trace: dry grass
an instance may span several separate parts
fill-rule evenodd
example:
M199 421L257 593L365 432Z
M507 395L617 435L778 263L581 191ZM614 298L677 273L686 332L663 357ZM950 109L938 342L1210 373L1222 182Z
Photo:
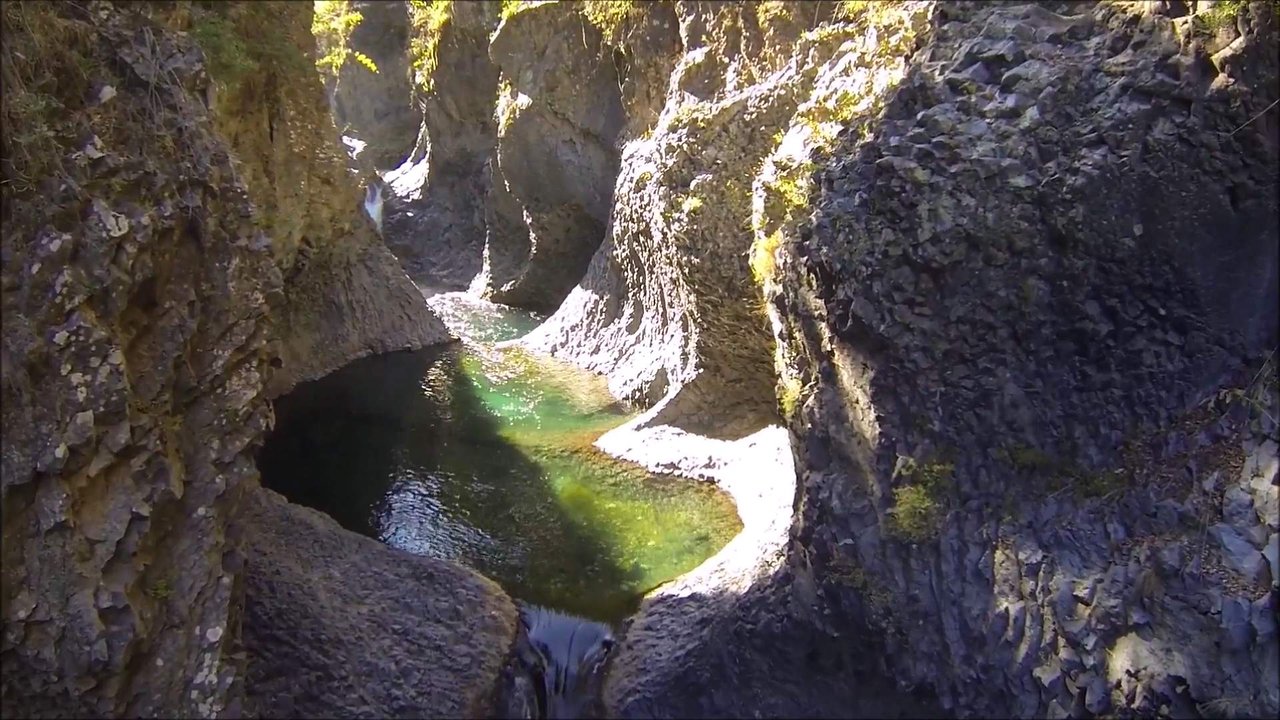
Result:
M7 213L11 194L24 194L38 190L41 181L59 174L64 161L63 149L75 142L76 127L72 119L86 106L97 67L93 45L97 39L92 25L76 16L85 16L77 2L5 2L0 5L0 27L4 40L0 52L0 77L3 81L2 124L0 131L0 164L3 168L3 185Z

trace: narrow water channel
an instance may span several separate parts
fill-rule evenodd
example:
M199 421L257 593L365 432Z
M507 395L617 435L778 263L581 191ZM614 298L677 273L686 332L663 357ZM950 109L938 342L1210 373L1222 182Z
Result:
M259 458L265 484L293 500L329 514L346 527L407 551L461 562L496 580L516 599L613 625L634 611L644 592L693 568L726 544L742 528L730 498L712 486L691 480L659 476L601 454L591 444L601 434L631 417L613 400L601 378L554 361L494 344L523 335L537 325L537 317L455 294L433 297L432 305L465 342L420 351L393 353L359 360L322 379L302 385L276 404L277 424Z

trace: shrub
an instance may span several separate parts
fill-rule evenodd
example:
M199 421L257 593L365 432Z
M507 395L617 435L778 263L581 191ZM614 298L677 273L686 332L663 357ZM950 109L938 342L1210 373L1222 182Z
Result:
M943 496L950 486L955 466L945 462L917 463L913 458L900 458L900 469L895 471L895 476L905 475L910 483L894 489L894 505L890 510L890 530L904 539L917 543L926 542L936 537L946 510Z
M1205 11L1198 13L1194 16L1196 20L1206 30L1214 32L1235 23L1236 19L1248 4L1248 0L1220 0Z
M250 56L241 36L229 18L215 14L203 14L192 19L191 34L204 52L208 70L212 76L223 82L233 82L257 69L257 64Z
M939 505L926 488L912 485L894 489L894 507L890 510L891 520L891 528L902 537L917 543L927 541L936 536L940 518Z
M224 85L237 85L270 69L293 73L311 69L301 48L278 35L274 25L280 9L275 2L241 3L206 3L194 5L189 30L192 37L204 52L207 68L214 81Z
M411 66L413 70L416 84L424 92L430 92L433 87L433 76L438 64L438 45L440 36L452 17L453 6L451 0L409 0L408 5L410 23L413 29L410 45Z
M500 14L501 19L505 20L521 11L557 0L502 0Z
M336 75L348 58L356 60L359 65L374 73L378 71L375 63L368 56L349 48L348 44L351 33L363 20L362 14L351 9L349 0L315 0L312 31L317 43L316 66L321 72Z
M60 14L67 4L40 2L0 2L0 31L4 34L0 47L0 67L4 96L0 134L5 202L9 202L10 192L21 194L37 189L40 182L58 173L62 166L62 150L75 141L77 131L74 121L88 96L93 77L98 69L93 46L96 39L90 24Z
M605 42L616 46L621 44L629 19L639 18L643 13L643 8L637 3L630 0L586 0L581 3L580 10L584 17L601 32Z

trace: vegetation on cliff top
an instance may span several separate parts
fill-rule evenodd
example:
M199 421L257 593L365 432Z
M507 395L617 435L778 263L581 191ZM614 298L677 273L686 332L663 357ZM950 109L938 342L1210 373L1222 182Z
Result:
M323 74L336 75L348 59L353 59L361 66L374 73L378 72L377 67L373 60L366 55L349 47L349 39L352 32L363 20L362 14L351 7L350 0L315 0L312 30L317 46L316 66Z
M22 194L35 190L41 181L58 174L62 161L61 150L72 143L77 129L71 119L78 116L88 101L95 68L92 27L86 20L69 17L58 4L48 2L5 2L0 5L0 26L5 40L0 47L0 77L3 81L4 98L0 128L0 163L3 173L4 214L7 219L13 210L10 204L13 193Z
M208 71L215 81L224 85L236 85L261 76L265 68L276 68L286 72L302 72L308 67L308 60L294 43L280 41L278 34L279 2L242 3L205 1L193 4L190 19L189 32L204 52Z
M846 0L837 6L834 23L825 23L805 33L809 40L853 42L851 52L862 56L861 61L847 65L850 77L829 78L798 110L789 129L774 136L777 149L768 162L773 168L761 183L764 202L752 218L754 237L749 256L753 277L763 290L775 271L775 253L807 213L816 168L815 157L833 148L839 130L856 124L863 135L882 108L888 89L899 81L920 34L924 9L921 4L896 1ZM778 22L779 14L794 11L783 3L762 3L759 8L761 22ZM783 143L791 133L802 133L802 142Z
M430 92L433 86L433 75L438 64L437 47L441 33L453 16L453 0L408 0L408 10L410 23L412 30L409 49L411 66L414 76L415 85L423 92Z

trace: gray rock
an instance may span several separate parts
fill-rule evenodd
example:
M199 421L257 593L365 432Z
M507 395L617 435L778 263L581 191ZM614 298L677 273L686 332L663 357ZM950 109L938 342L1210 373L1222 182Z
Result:
M1262 555L1266 559L1271 575L1271 583L1273 586L1280 585L1280 536L1275 533L1271 533L1262 551Z
M1239 486L1232 486L1224 492L1222 513L1226 522L1236 527L1245 528L1255 525L1258 520L1255 516L1253 499L1248 492Z
M1260 581L1266 566L1264 557L1240 532L1231 526L1220 523L1209 527L1209 533L1220 545L1224 559L1231 568L1251 581Z
M413 148L421 118L414 107L408 48L410 30L407 6L403 4L355 0L350 9L361 14L362 20L352 31L347 41L350 48L367 56L376 64L377 72L372 72L353 58L349 58L340 69L336 78L326 78L332 111L340 131L365 143L361 155L380 170L393 169L406 159Z
M492 714L500 675L516 640L517 608L495 583L460 565L406 553L343 529L328 516L290 503L272 491L257 488L247 501L247 563L244 646L247 657L246 691L249 710L262 718L325 715L360 717L418 716L477 717Z
M1250 614L1251 607L1248 599L1237 597L1227 599L1223 602L1221 614L1221 624L1224 648L1234 651L1246 650L1253 639L1253 630Z
M421 98L421 125L411 153L402 165L385 176L394 197L388 202L386 240L412 278L425 287L442 290L464 290L482 270L486 237L506 237L507 229L487 218L493 209L486 206L486 196L504 185L494 157L498 130L494 101L498 91L499 70L489 56L489 36L498 25L500 7L491 3L460 3L450 6L450 18L436 37L437 70L430 79L432 91Z
M490 227L504 231L488 233L486 263L480 283L491 300L551 313L583 276L606 231L620 157L615 143L625 123L620 80L598 29L572 7L553 4L530 8L503 21L488 50L510 89L498 107L503 119L498 128L492 194L488 210Z
M1084 690L1085 698L1085 707L1095 715L1101 715L1111 708L1111 693L1106 679L1094 673L1086 673L1081 679L1080 684Z

